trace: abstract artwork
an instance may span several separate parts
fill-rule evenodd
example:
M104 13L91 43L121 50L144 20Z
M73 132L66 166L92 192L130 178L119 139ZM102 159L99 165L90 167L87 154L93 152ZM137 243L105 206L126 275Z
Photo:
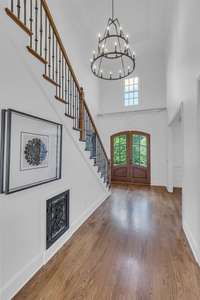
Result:
M48 167L48 160L49 138L50 137L46 136L39 135L23 132L21 134L21 170L28 170L34 168L41 168Z
M61 179L62 147L62 125L58 123L35 116L10 109L6 110L2 110L0 159L0 192L8 194L12 193L50 182Z
M52 198L47 201L47 205L46 212L47 212L46 219L46 245L47 249L67 231L69 227L69 191L60 194Z

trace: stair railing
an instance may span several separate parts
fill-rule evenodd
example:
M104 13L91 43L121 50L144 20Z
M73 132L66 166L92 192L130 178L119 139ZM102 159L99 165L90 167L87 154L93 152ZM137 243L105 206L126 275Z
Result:
M90 156L94 161L105 183L110 184L109 168L109 161L97 129L88 107L86 103L83 90L80 86L75 74L61 39L46 1L44 0L10 0L10 8L6 8L6 13L29 35L30 43L27 47L28 51L44 64L44 71L43 78L55 86L55 99L59 101L65 105L65 115L73 119L73 129L80 132L80 140L85 142L87 151L90 151Z

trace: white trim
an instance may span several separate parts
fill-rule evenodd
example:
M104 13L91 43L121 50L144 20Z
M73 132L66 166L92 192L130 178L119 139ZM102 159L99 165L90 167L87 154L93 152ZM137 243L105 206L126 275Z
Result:
M131 110L127 110L112 112L103 112L96 115L99 117L101 117L109 115L125 114L132 113L130 114L135 113L158 113L163 111L167 111L167 108L165 107L159 107L155 108L149 108L139 109Z
M12 299L17 292L26 284L41 267L43 264L43 257L41 253L39 256L33 258L30 263L29 263L21 270L16 274L2 287L1 294L1 300L8 300Z
M2 288L0 296L0 300L10 300L35 274L38 270L50 260L64 245L80 227L90 216L111 194L109 191L99 198L97 202L95 203L80 216L70 227L69 231L58 240L49 250L45 251L38 256L32 259L32 261L28 264L7 282Z
M194 238L193 238L191 230L189 228L188 224L185 223L187 222L183 222L183 230L186 236L188 242L193 254L195 259L199 266L200 266L200 255L199 250L196 243Z

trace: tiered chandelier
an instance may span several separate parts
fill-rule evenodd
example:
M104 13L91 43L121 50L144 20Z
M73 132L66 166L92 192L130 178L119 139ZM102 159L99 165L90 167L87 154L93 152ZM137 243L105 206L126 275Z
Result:
M112 0L112 17L108 19L107 27L103 36L99 33L98 40L98 46L97 51L93 50L93 57L91 60L91 69L94 75L100 79L109 80L119 80L128 76L134 71L135 67L135 52L132 52L129 45L129 36L124 34L123 30L118 19L114 15L114 0Z

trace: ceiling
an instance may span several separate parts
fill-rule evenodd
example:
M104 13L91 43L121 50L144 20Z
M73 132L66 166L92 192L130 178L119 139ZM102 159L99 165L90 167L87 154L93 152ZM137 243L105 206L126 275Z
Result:
M165 51L167 44L169 32L173 14L174 6L177 0L115 0L115 14L119 19L125 33L127 32L130 36L130 45L135 48L137 56L142 51ZM74 19L78 22L80 26L85 28L88 38L89 36L95 48L98 32L102 33L104 30L108 19L111 15L111 0L69 0L67 1L62 1L63 10L67 10L68 8L73 9Z

